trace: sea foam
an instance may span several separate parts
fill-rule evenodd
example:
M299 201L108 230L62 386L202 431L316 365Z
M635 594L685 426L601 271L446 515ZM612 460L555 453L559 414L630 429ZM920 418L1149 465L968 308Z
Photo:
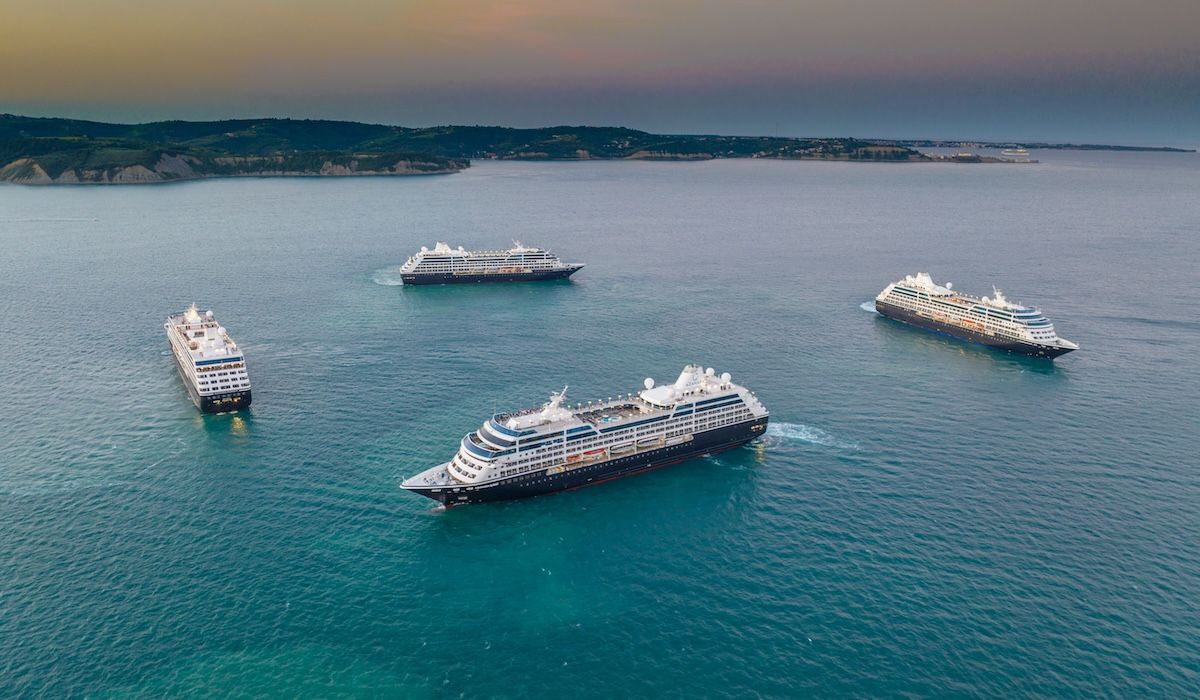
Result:
M772 442L785 442L790 441L801 442L840 449L855 450L859 449L858 445L840 440L826 431L815 427L800 424L781 422L770 422L765 435Z
M400 266L391 266L393 267L382 268L373 272L372 279L374 283L385 286L398 286L403 284L400 274Z

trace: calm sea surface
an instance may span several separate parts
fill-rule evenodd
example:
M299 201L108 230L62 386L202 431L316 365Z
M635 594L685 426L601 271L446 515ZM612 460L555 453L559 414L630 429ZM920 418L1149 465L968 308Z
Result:
M703 163L478 163L462 175L423 178L222 180L159 186L0 189L0 695L546 697L695 696L1195 696L1200 693L1200 165L1197 155L1048 153L1034 166L891 165L730 161ZM754 389L773 413L768 435L745 448L594 488L517 502L439 512L397 482L452 455L459 439L494 410L533 406L567 383L574 401L636 390L646 375L667 381L694 360ZM899 325L860 308L889 282L919 270L978 294L998 285L1015 300L1042 306L1063 335L1083 347L1052 364L1007 356ZM199 416L176 374L161 323L192 301L213 310L247 351L255 402L248 415ZM422 245L505 246L515 238L588 264L570 283L404 289L395 267Z

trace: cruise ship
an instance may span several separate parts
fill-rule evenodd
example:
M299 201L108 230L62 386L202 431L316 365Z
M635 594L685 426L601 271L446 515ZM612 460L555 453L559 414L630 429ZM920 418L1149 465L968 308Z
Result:
M978 298L953 291L952 284L937 285L928 273L918 273L886 287L876 298L875 307L880 314L916 326L941 332L955 337L1012 352L1051 359L1078 349L1078 345L1058 336L1052 323L1037 309L1012 303L997 289L991 297Z
M251 389L243 352L214 317L212 310L201 314L194 304L181 313L169 316L164 326L179 372L195 405L202 411L208 413L230 412L248 408L251 403Z
M729 373L718 375L712 370L693 364L686 366L673 384L658 386L648 377L642 391L598 402L565 406L566 390L553 394L544 406L518 412L496 414L464 437L454 458L404 480L401 486L449 506L522 498L590 485L664 466L696 456L738 446L764 433L769 413L752 391L733 383Z
M585 265L562 263L557 256L544 249L524 246L517 242L508 250L486 251L465 251L462 246L452 248L444 242L438 242L432 251L424 246L401 267L401 279L406 284L430 284L508 282L566 279Z
M1030 163L1031 161L1029 151L1021 147L1017 147L1015 148L1009 148L1001 151L1002 155L1010 159L1014 162L1023 163Z

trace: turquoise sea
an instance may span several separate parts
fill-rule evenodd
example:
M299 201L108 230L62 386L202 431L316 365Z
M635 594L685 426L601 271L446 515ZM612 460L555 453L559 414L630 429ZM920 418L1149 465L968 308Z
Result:
M426 178L218 180L159 186L0 189L0 695L23 697L894 697L1197 697L1200 687L1200 156L1171 154L1041 152L1038 166L985 166L732 161L697 163L477 163L464 174ZM732 373L773 411L768 435L747 447L598 487L522 501L444 511L397 487L401 478L444 460L492 411L537 405L566 384L574 401L636 390L646 376L669 381L691 361ZM999 285L1012 299L1042 306L1062 334L1083 348L1052 363L1014 357L901 326L861 307L889 282L920 270L979 294ZM169 356L162 320L193 301L214 311L248 353L254 405L246 415L200 416L189 401ZM422 245L506 246L514 238L588 264L570 283L402 288L395 267Z

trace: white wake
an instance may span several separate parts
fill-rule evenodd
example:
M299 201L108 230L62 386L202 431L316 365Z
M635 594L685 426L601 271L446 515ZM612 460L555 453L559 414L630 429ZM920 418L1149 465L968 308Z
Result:
M858 445L840 440L826 431L815 427L799 424L771 421L768 426L766 436L770 441L781 442L794 441L840 449L855 450L859 449Z
M387 286L396 286L404 284L400 274L400 266L394 266L380 269L374 272L371 279L377 284Z

